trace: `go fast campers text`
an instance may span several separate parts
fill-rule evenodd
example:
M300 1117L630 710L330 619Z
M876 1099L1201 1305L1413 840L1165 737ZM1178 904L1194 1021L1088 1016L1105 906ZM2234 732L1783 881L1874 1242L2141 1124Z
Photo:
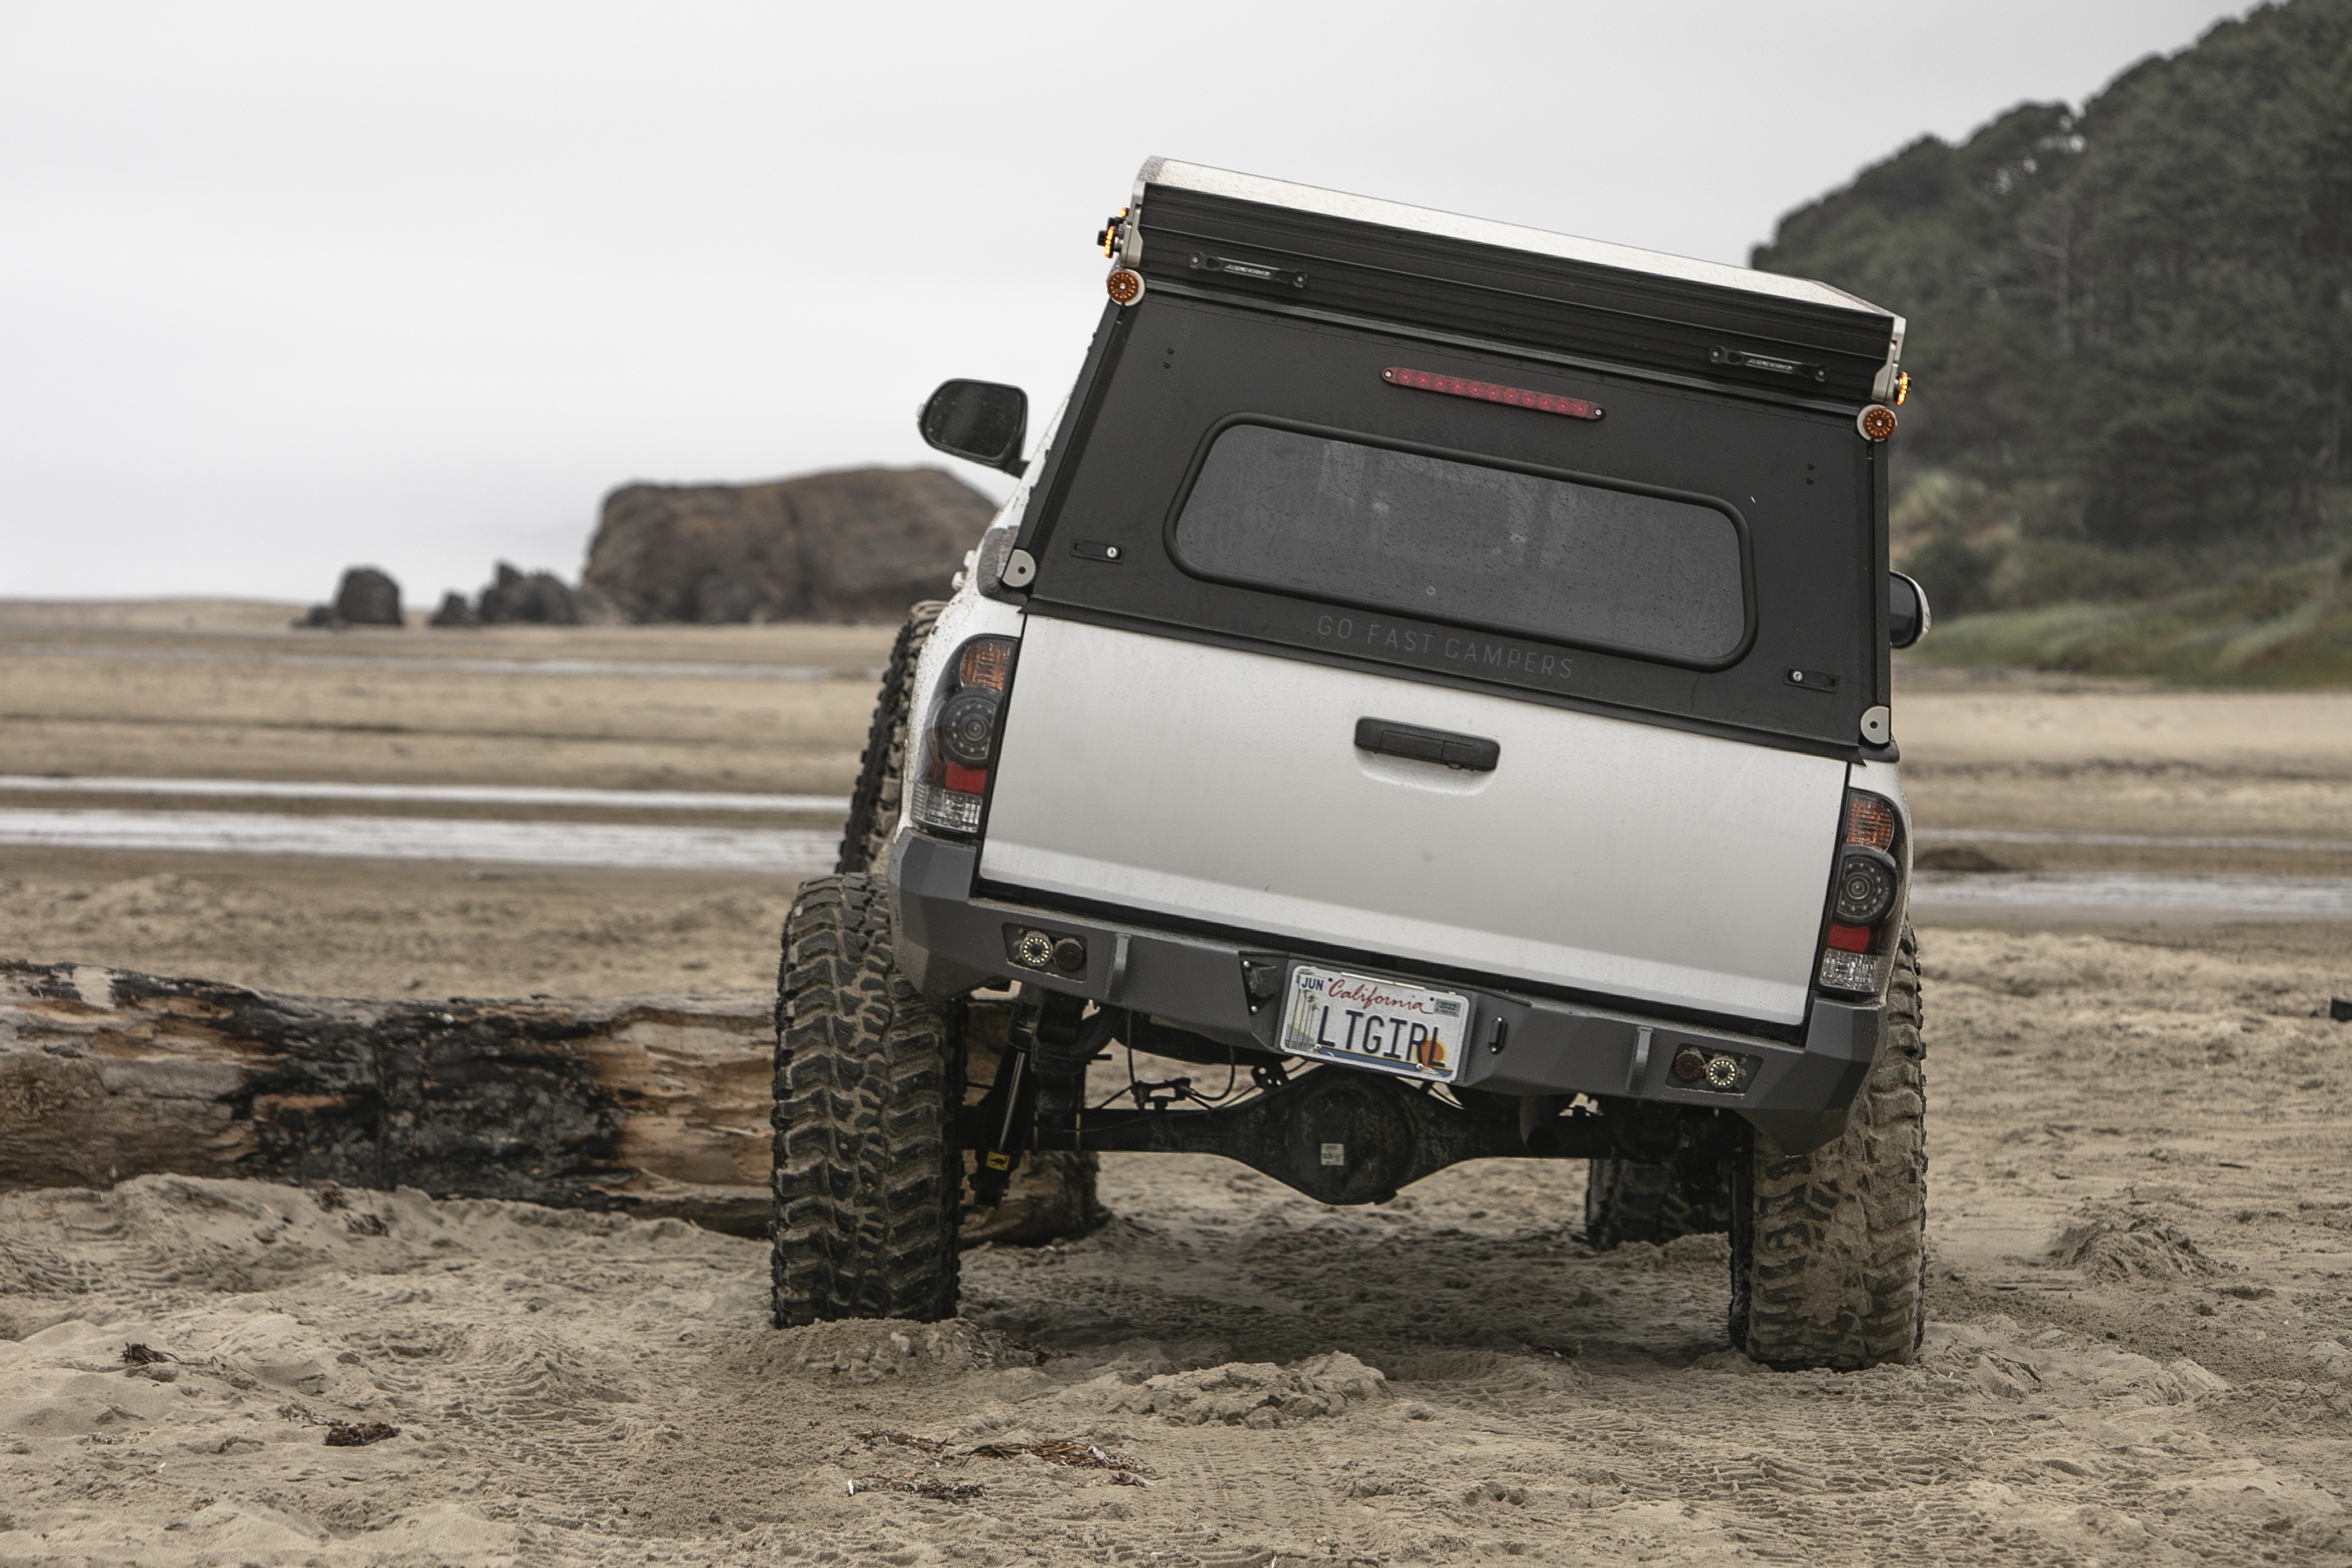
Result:
M1322 640L1375 651L1391 657L1395 662L1416 662L1461 673L1532 681L1566 681L1573 665L1568 657L1536 647L1491 641L1470 635L1441 632L1360 616L1324 614L1318 617L1317 635Z

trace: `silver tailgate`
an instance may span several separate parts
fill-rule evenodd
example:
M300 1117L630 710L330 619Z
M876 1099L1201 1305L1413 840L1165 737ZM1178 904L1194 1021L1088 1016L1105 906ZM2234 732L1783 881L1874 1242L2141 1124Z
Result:
M992 794L981 872L990 880L1192 920L1637 1000L1787 1024L1802 1018L1845 780L1843 762L1320 665L1032 616L1023 640ZM1482 774L1358 751L1355 722L1365 716L1496 740L1500 765Z

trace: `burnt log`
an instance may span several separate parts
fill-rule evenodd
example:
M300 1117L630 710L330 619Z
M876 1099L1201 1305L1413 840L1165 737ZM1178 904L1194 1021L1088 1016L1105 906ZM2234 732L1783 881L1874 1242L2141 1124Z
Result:
M504 1000L376 1001L298 996L86 965L0 960L0 1189L106 1185L145 1173L232 1177L496 1199L677 1217L735 1235L763 1236L768 1221L773 1026L770 995ZM1002 1209L966 1216L971 1240L1014 1242L1076 1235L1099 1222L1092 1155L1038 1158ZM1001 1007L969 1005L976 1076L987 1076L1005 1027Z
M163 1173L391 1189L677 1216L736 1234L765 1233L772 1027L767 997L388 1001L301 997L81 965L0 961L0 1187L101 1186L133 1175Z

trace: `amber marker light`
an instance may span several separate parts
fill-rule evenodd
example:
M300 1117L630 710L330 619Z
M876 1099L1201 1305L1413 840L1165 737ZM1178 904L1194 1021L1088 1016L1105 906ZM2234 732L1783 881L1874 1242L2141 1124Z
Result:
M1103 255L1107 258L1113 257L1117 252L1118 226L1129 217L1129 208L1122 207L1117 214L1108 219L1097 237L1097 242L1101 246Z
M957 677L960 687L1002 693L1004 689L1010 668L1013 645L1008 638L987 638L974 640L963 649L960 658Z
M1899 373L1895 384L1895 405L1900 406L1906 400L1912 379L1907 373Z
M1862 410L1856 420L1857 428L1864 437L1874 442L1883 442L1894 434L1897 424L1897 418L1892 408L1883 405L1874 404Z
M1121 268L1111 272L1107 279L1107 289L1109 298L1116 303L1122 306L1132 304L1142 296L1145 290L1144 281L1140 275L1130 268Z
M1893 842L1896 823L1895 813L1891 804L1877 797L1855 792L1849 795L1843 842L1883 851L1887 850Z

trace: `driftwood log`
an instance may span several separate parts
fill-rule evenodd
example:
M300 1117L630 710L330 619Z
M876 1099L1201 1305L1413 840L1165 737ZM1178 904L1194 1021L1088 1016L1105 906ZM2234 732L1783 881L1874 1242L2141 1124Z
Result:
M0 960L0 1188L106 1185L134 1175L165 1173L391 1189L675 1216L737 1235L764 1236L767 1222L772 1028L769 997L374 1001L293 996L90 966ZM1028 1169L1003 1206L967 1216L967 1240L1024 1241L1079 1233L1099 1220L1092 1157L1059 1156ZM989 1078L1005 1020L976 1004L971 1025L975 1078Z

